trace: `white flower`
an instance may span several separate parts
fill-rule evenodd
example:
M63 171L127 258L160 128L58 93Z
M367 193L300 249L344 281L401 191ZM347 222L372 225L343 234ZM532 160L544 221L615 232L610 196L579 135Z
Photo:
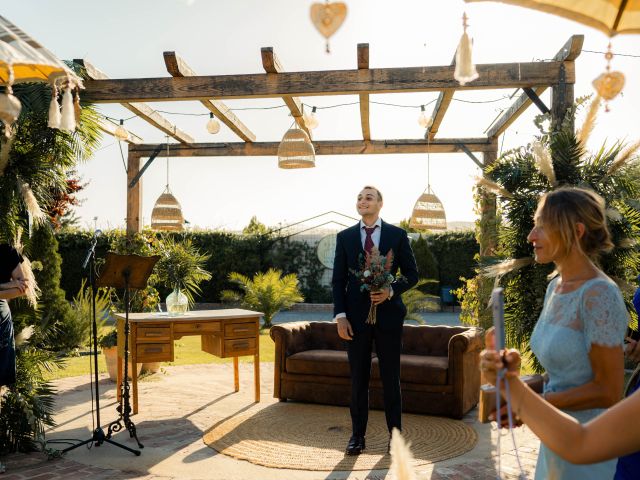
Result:
M370 276L371 276L371 272L369 270L365 270L363 273L363 277L366 278Z

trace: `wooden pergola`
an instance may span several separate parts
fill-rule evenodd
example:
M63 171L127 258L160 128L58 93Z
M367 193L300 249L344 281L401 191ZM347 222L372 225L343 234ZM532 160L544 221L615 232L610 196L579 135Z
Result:
M362 139L313 141L316 155L340 155L465 152L482 169L497 160L499 136L533 103L543 112L550 112L554 124L561 120L574 101L575 60L581 52L584 36L574 34L550 61L481 64L476 66L480 77L462 87L454 78L455 65L399 68L369 68L369 44L357 44L357 69L301 72L285 72L272 47L260 49L265 74L250 74L199 76L174 52L164 52L164 60L170 77L150 78L112 79L85 60L74 60L86 68L87 77L83 99L95 103L118 103L180 143L172 146L172 157L254 156L276 156L279 142L258 142L255 135L223 101L227 99L245 99L282 98L298 125L312 137L305 124L302 102L299 97L353 95L359 96ZM370 128L369 99L371 94L426 92L440 92L432 113L433 122L422 139L400 139L372 140ZM474 138L439 138L437 133L456 91L517 88L523 90L511 106L490 126L485 136ZM201 143L175 126L160 114L148 106L145 102L190 101L198 100L241 139L237 142ZM142 227L141 175L166 144L147 144L135 136L130 136L128 148L127 203L127 233L139 232ZM495 217L495 195L484 194L481 207L482 216L487 219ZM492 232L484 232L480 254L490 254L493 248ZM539 97L547 88L551 88L551 106L547 107ZM105 132L113 134L114 127L106 122L101 126ZM482 159L476 158L475 153L482 153Z

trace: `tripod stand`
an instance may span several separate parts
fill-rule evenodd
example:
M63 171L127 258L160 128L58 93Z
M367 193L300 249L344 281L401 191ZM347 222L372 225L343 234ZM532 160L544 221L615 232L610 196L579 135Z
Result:
M98 447L105 442L115 445L139 456L141 452L111 440L112 435L126 427L131 437L136 439L139 448L144 448L138 439L135 426L130 419L131 408L129 403L128 364L128 343L129 325L128 318L129 312L130 290L144 288L153 267L160 257L142 257L135 255L119 255L109 252L100 277L96 283L95 254L95 247L98 235L94 235L93 243L85 260L85 266L89 263L89 274L92 291L92 312L93 316L92 329L94 361L94 373L97 428L92 432L92 437L80 443L67 448L62 451L64 453L86 444L93 443ZM124 288L124 296L126 316L124 335L124 380L121 386L120 402L117 408L120 417L109 424L106 436L101 426L99 398L97 346L97 330L95 296L98 286Z

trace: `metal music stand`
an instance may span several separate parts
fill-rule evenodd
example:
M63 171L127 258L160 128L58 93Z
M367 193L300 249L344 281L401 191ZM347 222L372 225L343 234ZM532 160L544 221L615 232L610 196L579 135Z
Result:
M144 448L137 437L136 428L130 417L132 410L130 404L130 388L128 379L129 337L129 329L130 289L145 289L147 281L155 265L160 258L159 256L144 257L137 255L119 255L109 251L97 283L100 287L110 287L124 290L125 318L123 347L124 351L124 372L121 385L119 405L116 409L119 414L119 418L109 424L106 438L109 442L113 434L125 428L129 431L130 437L135 438L139 448ZM136 455L141 454L138 450Z

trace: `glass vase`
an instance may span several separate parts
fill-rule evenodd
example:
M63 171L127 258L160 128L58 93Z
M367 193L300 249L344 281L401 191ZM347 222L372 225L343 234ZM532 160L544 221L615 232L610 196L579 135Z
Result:
M171 315L181 315L187 312L188 308L188 300L185 294L177 287L175 287L172 293L167 296L166 300L166 304L167 312Z

